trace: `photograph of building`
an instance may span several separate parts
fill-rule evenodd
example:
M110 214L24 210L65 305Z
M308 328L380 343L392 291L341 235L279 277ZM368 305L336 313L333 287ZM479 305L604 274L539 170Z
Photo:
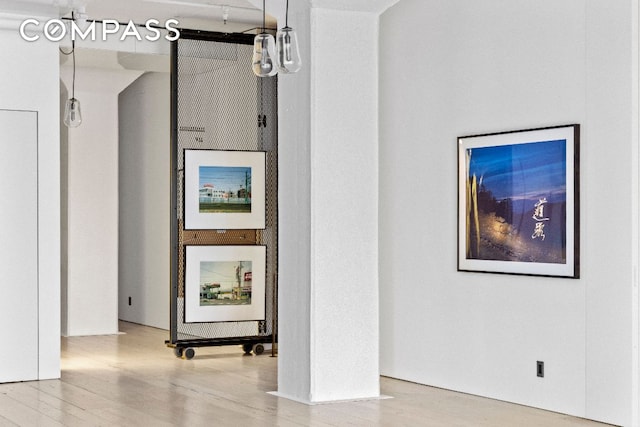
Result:
M251 167L230 167L208 166L199 166L199 179L200 183L199 194L199 210L201 213L230 212L251 212Z
M252 278L252 265L251 261L239 261L235 262L223 261L202 261L200 265L200 306L251 304Z

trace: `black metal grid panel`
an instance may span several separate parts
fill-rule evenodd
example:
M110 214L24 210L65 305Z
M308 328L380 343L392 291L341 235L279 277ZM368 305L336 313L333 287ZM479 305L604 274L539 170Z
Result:
M178 344L182 341L192 343L201 341L209 345L229 344L235 337L241 341L251 337L259 341L270 341L276 335L277 297L277 185L277 78L258 78L251 72L252 36L235 36L213 33L187 34L181 31L182 37L172 45L172 206L173 213L172 238L171 344ZM199 149L245 151L264 151L266 155L266 226L264 230L183 230L183 205L184 149ZM267 249L266 306L264 321L184 323L184 245L247 245L265 245Z

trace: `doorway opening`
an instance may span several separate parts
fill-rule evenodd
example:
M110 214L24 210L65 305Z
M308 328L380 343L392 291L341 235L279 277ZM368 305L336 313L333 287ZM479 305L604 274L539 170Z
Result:
M170 135L169 120L170 101L169 82L169 43L156 42L154 46L156 52L140 53L76 47L75 97L81 102L83 117L81 126L70 129L61 122L61 300L61 331L63 336L118 334L118 319L166 329L169 323L167 283L169 279L168 245L169 183L166 177L169 166L168 148ZM72 83L72 65L68 56L61 53L61 106L69 96L67 89Z

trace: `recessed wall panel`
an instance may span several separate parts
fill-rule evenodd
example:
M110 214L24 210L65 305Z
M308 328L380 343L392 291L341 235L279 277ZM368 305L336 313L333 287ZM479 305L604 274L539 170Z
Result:
M0 330L5 348L0 357L0 382L10 382L38 379L38 182L38 156L37 152L38 136L37 131L38 117L37 112L24 111L0 110L0 193L3 201L0 210Z

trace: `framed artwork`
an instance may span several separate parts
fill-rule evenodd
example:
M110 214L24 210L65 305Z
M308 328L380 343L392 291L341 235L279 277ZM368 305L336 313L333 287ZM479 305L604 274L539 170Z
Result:
M579 124L554 127L462 137L458 138L458 271L468 271L579 278Z
M265 229L265 152L244 151L190 150L184 150L184 226L186 230L199 229Z
M265 312L266 246L185 246L185 270L184 323L246 321L265 320Z

